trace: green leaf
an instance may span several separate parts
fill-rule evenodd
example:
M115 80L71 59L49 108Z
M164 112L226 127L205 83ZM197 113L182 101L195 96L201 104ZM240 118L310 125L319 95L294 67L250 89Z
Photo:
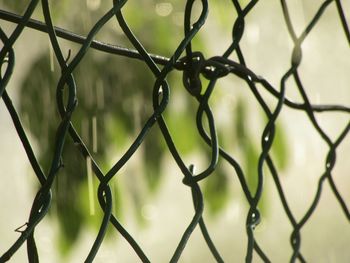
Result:
M244 151L245 167L247 183L251 193L255 193L257 185L258 179L258 169L257 169L259 157L259 153L257 148L251 141L247 140L245 144Z
M109 141L112 142L113 147L118 150L122 149L127 143L129 141L129 137L130 131L128 125L125 125L124 121L117 115L113 116L115 117L110 116L106 116L106 131Z
M223 209L228 202L229 198L229 189L228 180L227 176L221 167L222 166L218 166L214 173L207 178L204 187L204 191L203 189L205 199L208 206L208 209L211 215L214 216L218 215Z
M59 242L59 248L62 255L65 256L69 254L69 253L72 249L73 244L77 241L81 228L81 222L82 216L78 211L78 210L73 208L68 206L65 207L64 212L61 211L58 215L60 230L60 232L58 236Z
M251 193L254 195L256 192L257 187L258 183L258 160L259 162L260 153L258 150L257 146L252 143L253 142L248 142L246 147L245 150L245 168L247 183ZM268 209L268 195L267 184L265 183L268 176L270 176L270 175L266 166L264 166L263 169L264 182L263 185L263 193L259 202L258 207L261 214L266 214Z
M157 126L156 126L151 129L143 143L143 162L146 169L145 174L148 187L151 192L155 192L157 190L161 180L161 162L164 151L164 145L160 139L162 136Z
M275 134L273 144L271 150L272 157L276 164L278 169L284 169L287 167L288 163L288 146L287 144L285 132L282 125L278 122L277 121L275 128Z
M81 184L80 185L79 202L79 206L81 213L85 215L84 223L95 231L95 232L99 230L104 214L102 209L99 203L97 194L100 181L93 175L93 185L94 189L93 193L92 200L90 200L87 181ZM112 213L120 220L123 216L123 197L120 191L121 186L119 182L112 179L109 183L112 195ZM111 231L107 231L106 238L120 234L114 229ZM90 214L90 202L94 202L95 214Z
M83 211L80 209L79 198L76 197L79 196L78 190L69 182L61 182L62 186L55 190L57 196L56 200L57 212L56 212L60 229L58 237L59 241L59 248L63 256L64 255L68 255L72 248L74 243L78 240L79 234L83 224L85 215Z
M240 98L237 101L236 109L235 114L235 133L237 137L237 138L241 143L241 144L244 148L246 141L247 136L248 138L247 129L247 107L245 102Z
M167 124L171 134L176 146L180 153L186 155L193 151L198 143L198 139L199 135L197 131L195 120L195 116L193 116L183 112L177 114L173 112L167 112L166 116Z

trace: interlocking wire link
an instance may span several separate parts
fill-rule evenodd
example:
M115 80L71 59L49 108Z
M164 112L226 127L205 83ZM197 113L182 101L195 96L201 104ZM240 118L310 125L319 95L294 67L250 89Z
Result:
M97 254L106 234L107 227L111 225L120 233L133 249L142 262L151 262L139 244L122 225L112 211L113 201L110 180L117 177L120 170L138 150L151 129L159 129L173 158L183 174L183 184L190 187L194 209L194 215L172 255L169 262L177 262L194 230L198 226L216 262L224 262L220 249L211 238L203 217L205 205L201 188L199 183L214 174L219 160L224 160L234 169L249 207L246 217L247 246L246 253L246 262L253 262L254 251L265 262L270 262L269 256L258 243L254 233L262 219L258 206L261 199L267 169L271 175L285 213L293 229L290 235L292 251L290 261L307 262L301 248L302 238L301 231L314 213L321 197L324 184L328 183L347 220L350 221L350 214L347 204L337 188L332 175L336 160L337 149L350 132L350 120L334 141L319 124L316 113L325 112L335 112L350 113L350 107L346 105L313 105L308 97L303 80L299 73L299 67L302 61L303 43L328 8L335 6L348 44L350 44L350 33L341 0L327 0L321 3L314 15L300 35L296 33L286 0L280 0L281 11L294 46L291 56L291 65L280 80L280 87L275 87L265 78L254 72L247 64L240 42L245 32L245 20L259 2L255 0L250 1L243 7L240 0L231 0L237 17L232 26L232 41L223 54L205 58L201 50L193 50L192 40L206 22L210 6L208 0L200 0L200 14L197 20L193 22L193 7L195 0L187 0L184 9L184 37L178 44L170 58L148 52L142 43L132 31L123 15L123 8L128 5L128 0L113 0L109 10L97 21L85 37L55 26L48 0L41 1L44 22L32 19L33 11L38 9L39 0L31 0L22 16L0 9L0 19L16 24L12 33L7 34L0 26L0 37L2 44L0 55L1 70L0 95L9 113L40 186L33 201L29 217L18 238L9 249L1 254L0 262L5 262L11 259L20 247L27 241L28 262L39 262L40 251L36 247L34 231L36 227L48 213L52 200L52 187L62 166L63 148L68 138L74 141L83 158L90 158L94 175L99 181L97 196L100 206L104 213L99 230L84 262L92 262ZM115 56L122 56L140 61L146 65L155 78L152 97L153 111L121 158L104 174L75 127L72 118L78 105L77 94L79 87L75 82L74 73L77 66L84 61L84 57L90 48ZM59 65L61 74L56 87L56 106L61 118L60 122L56 129L56 134L50 169L46 174L40 166L16 109L6 89L13 73L15 62L14 45L21 35L25 26L47 34ZM276 131L276 122L284 107L304 112L322 140L327 144L328 150L323 174L319 177L317 189L310 206L301 218L297 219L289 205L281 183L279 173L270 154ZM240 163L222 147L218 138L215 119L209 101L215 90L217 80L233 74L245 82L268 119L261 135L261 148L257 168L257 185L253 192L249 187L246 177ZM163 114L170 100L170 86L166 79L172 71L179 71L183 73L182 81L185 89L197 102L196 126L201 137L210 149L210 162L203 171L196 172L193 165L187 166L176 146ZM97 41L94 36L111 20L117 22L134 49L130 49ZM59 42L58 37L80 44L80 48L73 57L66 59ZM301 102L294 102L286 96L286 81L293 79L301 98ZM272 109L264 99L260 89L264 89L275 98L276 104ZM207 87L203 87L201 76L209 80ZM234 53L239 60L230 59Z

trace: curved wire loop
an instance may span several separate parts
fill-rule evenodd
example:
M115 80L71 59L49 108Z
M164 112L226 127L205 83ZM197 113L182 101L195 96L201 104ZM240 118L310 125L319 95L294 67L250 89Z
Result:
M217 176L216 171L219 160L225 161L234 171L233 175L237 177L249 207L246 217L246 229L247 237L246 262L253 262L254 252L265 262L271 262L262 245L258 244L254 231L263 219L259 207L264 190L264 182L267 176L271 176L286 215L293 229L290 236L290 241L292 249L291 262L299 261L306 262L302 249L302 229L315 212L321 197L324 184L328 183L346 218L350 220L349 209L334 180L332 173L336 163L337 149L349 134L350 120L334 141L317 121L317 113L327 112L349 114L350 107L346 105L315 105L311 103L299 72L303 54L302 44L330 6L335 5L346 40L350 45L350 33L341 0L327 0L321 3L314 15L300 35L295 32L287 2L280 0L281 8L288 32L294 45L290 67L282 77L278 88L273 86L268 80L255 73L247 64L240 44L245 32L246 16L252 12L258 1L251 0L243 8L239 0L232 0L233 10L237 15L232 27L232 41L222 54L205 58L202 50L196 50L192 42L205 23L209 10L208 0L200 0L201 7L198 19L192 23L195 0L187 0L184 9L184 37L178 44L170 58L149 53L134 33L123 15L123 7L128 4L128 0L113 0L110 8L94 25L85 37L55 26L52 18L48 0L41 0L44 23L31 18L39 0L30 0L22 16L0 9L0 19L17 24L12 33L8 34L0 26L0 39L2 46L0 53L0 95L11 117L15 127L40 186L33 201L28 220L24 225L16 230L20 235L10 248L1 255L0 261L4 262L9 260L26 241L28 262L39 262L39 252L36 246L34 231L49 211L52 199L51 189L62 167L63 148L67 138L72 139L83 157L91 159L92 169L99 182L97 196L103 216L96 238L87 254L85 262L93 262L105 237L107 227L111 225L120 233L133 249L142 262L151 262L139 244L122 225L112 211L113 199L110 182L114 178L118 179L120 169L128 164L131 157L136 153L151 129L159 129L175 162L182 172L182 183L190 188L194 210L194 214L171 257L169 262L178 262L194 230L198 226L213 257L218 262L224 262L220 249L210 235L204 220L205 203L200 183L209 177ZM75 128L71 118L78 106L77 92L80 88L74 77L74 71L79 64L84 62L84 57L91 48L110 54L136 59L145 64L154 77L152 97L153 111L143 125L128 148L107 172L103 173L99 165ZM47 33L56 58L60 66L61 74L56 87L56 104L61 120L57 127L49 172L44 173L39 163L14 105L6 89L14 71L15 57L14 45L21 35L25 26ZM276 135L276 123L284 107L304 112L317 132L328 148L324 170L318 181L318 185L313 200L303 216L297 220L286 198L277 168L270 153ZM245 82L251 93L263 111L267 118L261 137L261 149L256 170L257 185L254 189L250 189L243 167L221 144L218 137L214 114L211 109L210 99L215 92L217 81L229 75L233 75ZM179 152L163 115L170 100L171 87L167 80L168 75L173 71L181 71L184 92L197 101L196 124L198 134L210 152L210 161L207 167L201 171L196 172L193 164L186 164ZM130 49L97 41L95 37L108 21L115 21L135 49ZM81 45L76 54L69 59L64 57L58 38L63 38ZM290 79L294 80L302 101L296 102L291 100L286 96L287 84ZM262 88L266 91L277 101L273 108L269 106L262 95ZM209 81L205 88L203 77ZM234 54L238 60L231 59Z

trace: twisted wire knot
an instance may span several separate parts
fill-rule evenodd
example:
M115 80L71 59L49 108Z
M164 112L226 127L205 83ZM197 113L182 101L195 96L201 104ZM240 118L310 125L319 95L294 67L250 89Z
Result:
M189 93L194 96L200 95L202 90L202 86L200 78L201 73L206 79L211 80L217 79L225 76L229 74L231 70L231 67L219 61L214 57L205 60L203 53L196 51L191 53L191 55L188 55L182 58L176 63L175 68L183 71L183 82L184 86Z

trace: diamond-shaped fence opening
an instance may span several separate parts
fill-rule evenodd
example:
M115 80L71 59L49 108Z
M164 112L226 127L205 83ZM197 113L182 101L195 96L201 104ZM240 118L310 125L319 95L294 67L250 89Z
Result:
M167 2L119 0L107 1L88 0L84 9L67 0L60 3L32 0L25 4L5 1L0 9L1 69L0 95L4 105L3 109L11 118L35 177L38 187L27 219L22 219L25 223L16 230L18 237L12 244L1 242L1 262L9 261L26 242L28 262L38 262L40 257L35 231L55 208L63 224L66 235L74 237L82 226L73 218L83 219L82 210L100 214L95 239L86 251L85 262L93 262L108 234L121 236L142 262L152 262L147 241L133 235L119 217L121 204L131 202L122 197L123 191L116 190L123 181L125 166L144 178L150 193L158 187L160 173L164 177L180 174L179 180L192 198L193 212L168 258L170 262L186 261L182 252L188 248L195 229L199 229L212 257L210 261L237 262L235 243L226 244L205 225L205 218L221 208L225 202L243 203L247 206L237 215L244 230L239 232L224 224L234 217L229 215L227 220L220 220L220 235L234 236L233 240L244 244L241 252L248 263L259 259L265 262L275 261L283 245L272 242L280 235L285 235L288 248L282 251L291 262L308 262L312 250L318 249L320 238L329 244L329 261L333 259L335 236L319 236L307 228L319 222L313 218L321 209L331 223L317 227L326 228L339 224L331 213L341 214L339 240L349 240L348 175L350 93L348 72L350 63L348 16L349 4L340 0L319 1L311 3L282 0L271 3L264 1L228 1L217 3L195 0ZM37 75L27 74L16 103L12 102L9 87L24 66L16 63L18 56L44 35L49 42L49 53L30 65ZM78 206L83 195L78 194L83 181L88 186L84 196L97 200L88 202L86 210L68 209L66 205ZM145 194L136 177L129 183L134 202L141 202ZM143 206L140 213L147 219L161 212L150 205ZM266 224L266 210L270 203L279 217ZM200 160L191 161L188 154L194 147L201 155ZM3 146L0 166L7 166L7 150ZM11 183L11 174L1 173L1 181ZM120 149L117 157L108 153L107 147ZM174 213L173 224L181 219L182 209ZM167 208L180 199L174 191ZM161 162L163 154L171 159L172 165ZM268 232L269 240L261 237L261 228ZM345 259L350 254L345 250L338 260ZM323 196L332 201L321 206ZM282 229L278 224L287 221L289 226ZM72 26L60 27L56 20ZM187 262L205 260L199 256ZM121 44L114 44L113 35ZM84 170L89 176L80 176ZM5 207L1 214L9 213Z

